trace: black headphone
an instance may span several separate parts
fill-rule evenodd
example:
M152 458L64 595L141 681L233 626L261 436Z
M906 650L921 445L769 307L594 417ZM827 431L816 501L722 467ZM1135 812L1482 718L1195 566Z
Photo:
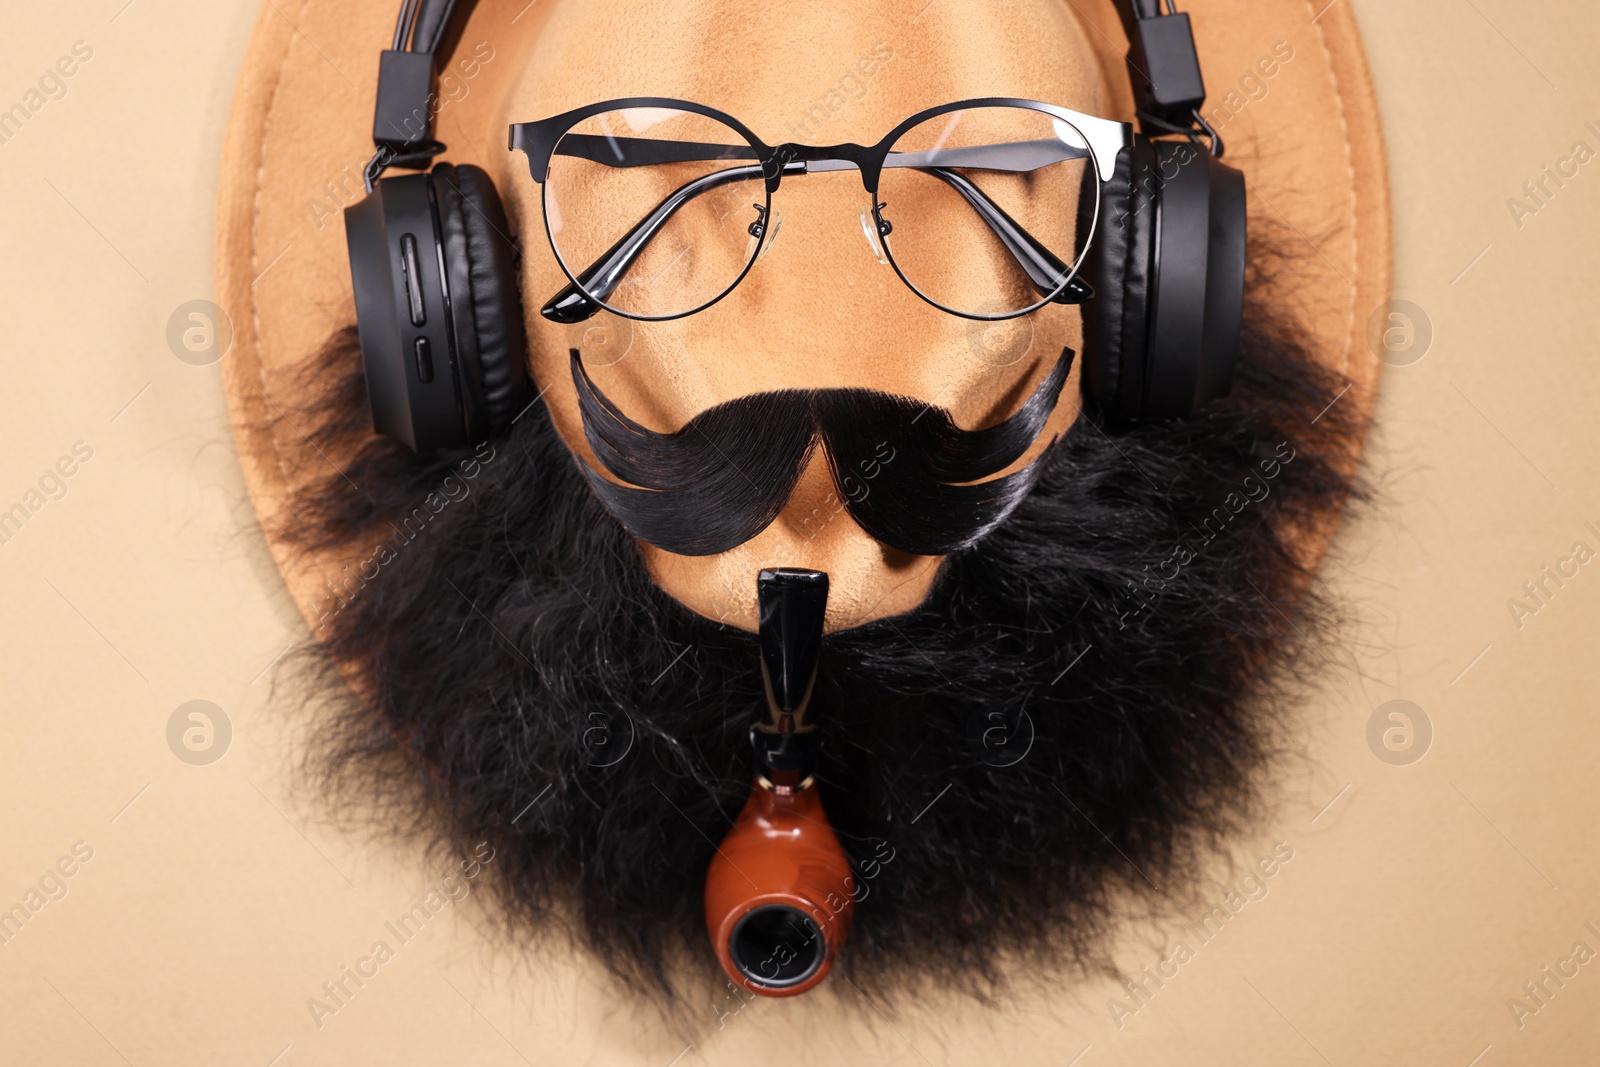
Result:
M433 139L437 62L450 54L476 0L403 0L391 48L381 56L373 134L377 152L365 170L367 197L344 211L359 335L374 429L423 454L467 447L505 433L526 403L526 340L518 282L519 249L492 181L478 166L440 163L427 169L446 146ZM1106 412L1116 418L1181 417L1229 390L1239 338L1243 302L1246 220L1244 181L1239 172L1221 163L1222 143L1199 116L1205 93L1188 16L1157 0L1117 0L1131 46L1128 55L1141 130L1185 137L1158 141L1142 131L1118 155L1113 179L1103 191L1101 221L1084 270L1096 294L1084 310L1084 388ZM382 178L390 166L427 172Z
M518 284L518 247L491 178L477 166L440 163L427 173L379 178L387 167L425 169L445 147L431 136L439 98L433 91L438 59L447 58L474 3L454 0L403 0L392 48L382 53L373 134L377 152L364 173L369 196L344 211L362 358L374 428L422 455L464 447L505 434L526 401L526 338Z
M1160 14L1160 0L1121 0L1117 6L1130 42L1128 59L1141 131L1118 155L1114 177L1103 190L1101 219L1084 268L1096 294L1084 310L1084 388L1107 413L1120 419L1182 417L1230 390L1240 335L1245 272L1246 200L1243 175L1220 161L1224 145L1200 115L1205 91L1188 15L1176 13L1170 0L1167 15ZM1185 134L1185 140L1154 141L1145 131ZM1208 150L1198 146L1201 135L1210 140Z

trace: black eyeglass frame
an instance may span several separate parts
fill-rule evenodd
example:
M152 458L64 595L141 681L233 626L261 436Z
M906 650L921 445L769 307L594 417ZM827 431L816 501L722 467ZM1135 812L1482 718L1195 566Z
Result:
M541 120L510 125L509 149L526 154L531 178L544 187L557 145L579 122L605 112L634 108L668 109L697 114L722 123L748 141L765 186L765 205L756 225L771 217L771 199L785 174L807 173L807 163L853 163L870 198L883 253L904 284L921 299L947 313L978 321L999 321L1022 316L1052 302L1078 303L1093 291L1077 278L1098 226L1101 198L1097 196L1089 227L1074 262L1057 285L1036 303L1015 311L992 314L965 312L940 303L918 289L895 259L888 236L891 228L881 215L877 197L881 174L894 143L906 132L927 120L956 111L990 107L1010 107L1035 111L1069 124L1082 137L1092 170L1102 186L1112 178L1118 151L1132 143L1132 125L1035 100L1005 97L976 98L934 106L907 117L872 146L851 143L817 146L786 142L770 146L735 117L707 105L675 98L631 97L597 102ZM549 212L541 197L546 235L558 265L572 284L544 306L545 317L564 322L583 321L603 309L637 321L667 321L693 315L719 302L739 286L759 257L759 245L736 277L717 296L690 310L663 315L646 315L615 308L591 294L563 260L550 227ZM993 226L1011 251L1054 261L1053 273L1062 273L1063 265L996 205L988 213L959 185L944 177ZM596 267L612 255L635 233L631 231L596 263ZM764 243L772 228L763 226L759 239ZM1025 270L1030 265L1019 255Z

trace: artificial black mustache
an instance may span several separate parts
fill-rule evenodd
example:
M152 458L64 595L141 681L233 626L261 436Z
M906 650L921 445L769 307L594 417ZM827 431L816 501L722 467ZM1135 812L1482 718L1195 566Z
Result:
M1076 353L1066 347L1049 375L1012 416L980 431L963 429L941 408L904 396L860 388L786 390L754 394L713 406L671 434L651 430L628 417L591 381L578 350L571 349L571 364L587 441L607 471L630 484L614 484L582 462L579 466L600 501L635 537L675 554L698 556L722 553L755 537L780 515L818 443L823 444L838 496L856 523L878 542L914 555L945 555L974 544L1009 515L1032 488L1056 442L1024 469L996 479L995 474L1016 462L1034 442L1057 403Z

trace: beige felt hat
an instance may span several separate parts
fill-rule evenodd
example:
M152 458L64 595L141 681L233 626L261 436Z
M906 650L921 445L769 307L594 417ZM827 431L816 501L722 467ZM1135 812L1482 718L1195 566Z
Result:
M373 150L370 134L379 54L393 36L397 0L268 0L258 18L233 104L220 181L217 248L218 302L232 320L234 340L226 361L226 387L246 480L265 530L281 528L285 503L316 470L301 460L309 446L290 415L301 407L303 379L295 370L336 330L355 321L341 211L363 195L361 173ZM1312 332L1318 358L1351 384L1336 400L1362 421L1371 413L1381 357L1368 340L1368 322L1390 295L1390 224L1384 145L1361 40L1350 5L1301 0L1194 0L1183 9L1192 17L1208 91L1204 115L1226 140L1228 161L1246 175L1251 216L1296 235L1295 308ZM435 131L450 147L443 160L479 164L494 173L505 150L503 104L551 10L578 0L481 0L460 39L478 61L456 73ZM1102 66L1118 117L1132 119L1131 95L1121 69L1127 42L1110 0L1065 0ZM291 594L314 628L324 582L353 560L296 553L275 540L271 547ZM1336 516L1308 535L1307 550L1314 555L1326 547ZM767 20L784 18L780 3L761 8ZM571 391L570 382L539 381L540 387Z

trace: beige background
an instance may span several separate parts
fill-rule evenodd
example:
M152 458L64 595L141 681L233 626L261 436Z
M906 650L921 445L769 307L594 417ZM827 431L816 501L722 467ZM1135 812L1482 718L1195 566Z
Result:
M1118 957L1134 973L1184 939L1195 954L1141 1007L1109 979L1044 996L1025 989L1000 1008L928 1003L888 1020L850 996L756 1003L687 1044L564 959L515 959L480 931L471 903L446 909L319 1029L306 1005L439 878L444 868L413 853L336 830L293 772L294 721L267 698L281 650L307 635L254 527L224 409L220 368L179 361L166 343L167 318L182 302L212 296L215 185L228 105L258 4L76 0L14 12L0 50L0 109L18 100L78 40L94 50L66 87L0 149L4 291L14 387L4 392L0 511L19 501L80 440L94 454L0 551L4 741L0 780L0 910L45 884L57 894L0 948L0 1064L671 1064L748 1062L782 1048L797 1063L1302 1064L1585 1064L1600 1061L1600 959L1583 966L1521 1029L1506 1002L1583 943L1600 952L1600 916L1594 630L1600 607L1600 565L1586 566L1518 628L1506 602L1581 540L1599 550L1600 450L1589 414L1600 402L1593 319L1600 163L1587 164L1519 227L1506 202L1584 141L1600 150L1600 13L1586 5L1487 0L1356 3L1386 124L1395 217L1396 294L1423 308L1435 336L1424 359L1385 371L1367 467L1381 498L1339 533L1326 578L1355 614L1343 654L1360 671L1334 675L1305 711L1305 760L1286 769L1277 817L1232 851L1247 866L1287 841L1294 855L1207 945L1181 927L1200 912L1130 929ZM1381 762L1365 739L1374 708L1399 697L1420 706L1435 732L1428 754L1408 767ZM168 718L191 699L215 701L233 724L227 754L207 767L182 763L167 745ZM93 856L58 884L45 876L77 844ZM1199 894L1221 902L1237 871ZM1112 1021L1109 997L1139 1010Z

